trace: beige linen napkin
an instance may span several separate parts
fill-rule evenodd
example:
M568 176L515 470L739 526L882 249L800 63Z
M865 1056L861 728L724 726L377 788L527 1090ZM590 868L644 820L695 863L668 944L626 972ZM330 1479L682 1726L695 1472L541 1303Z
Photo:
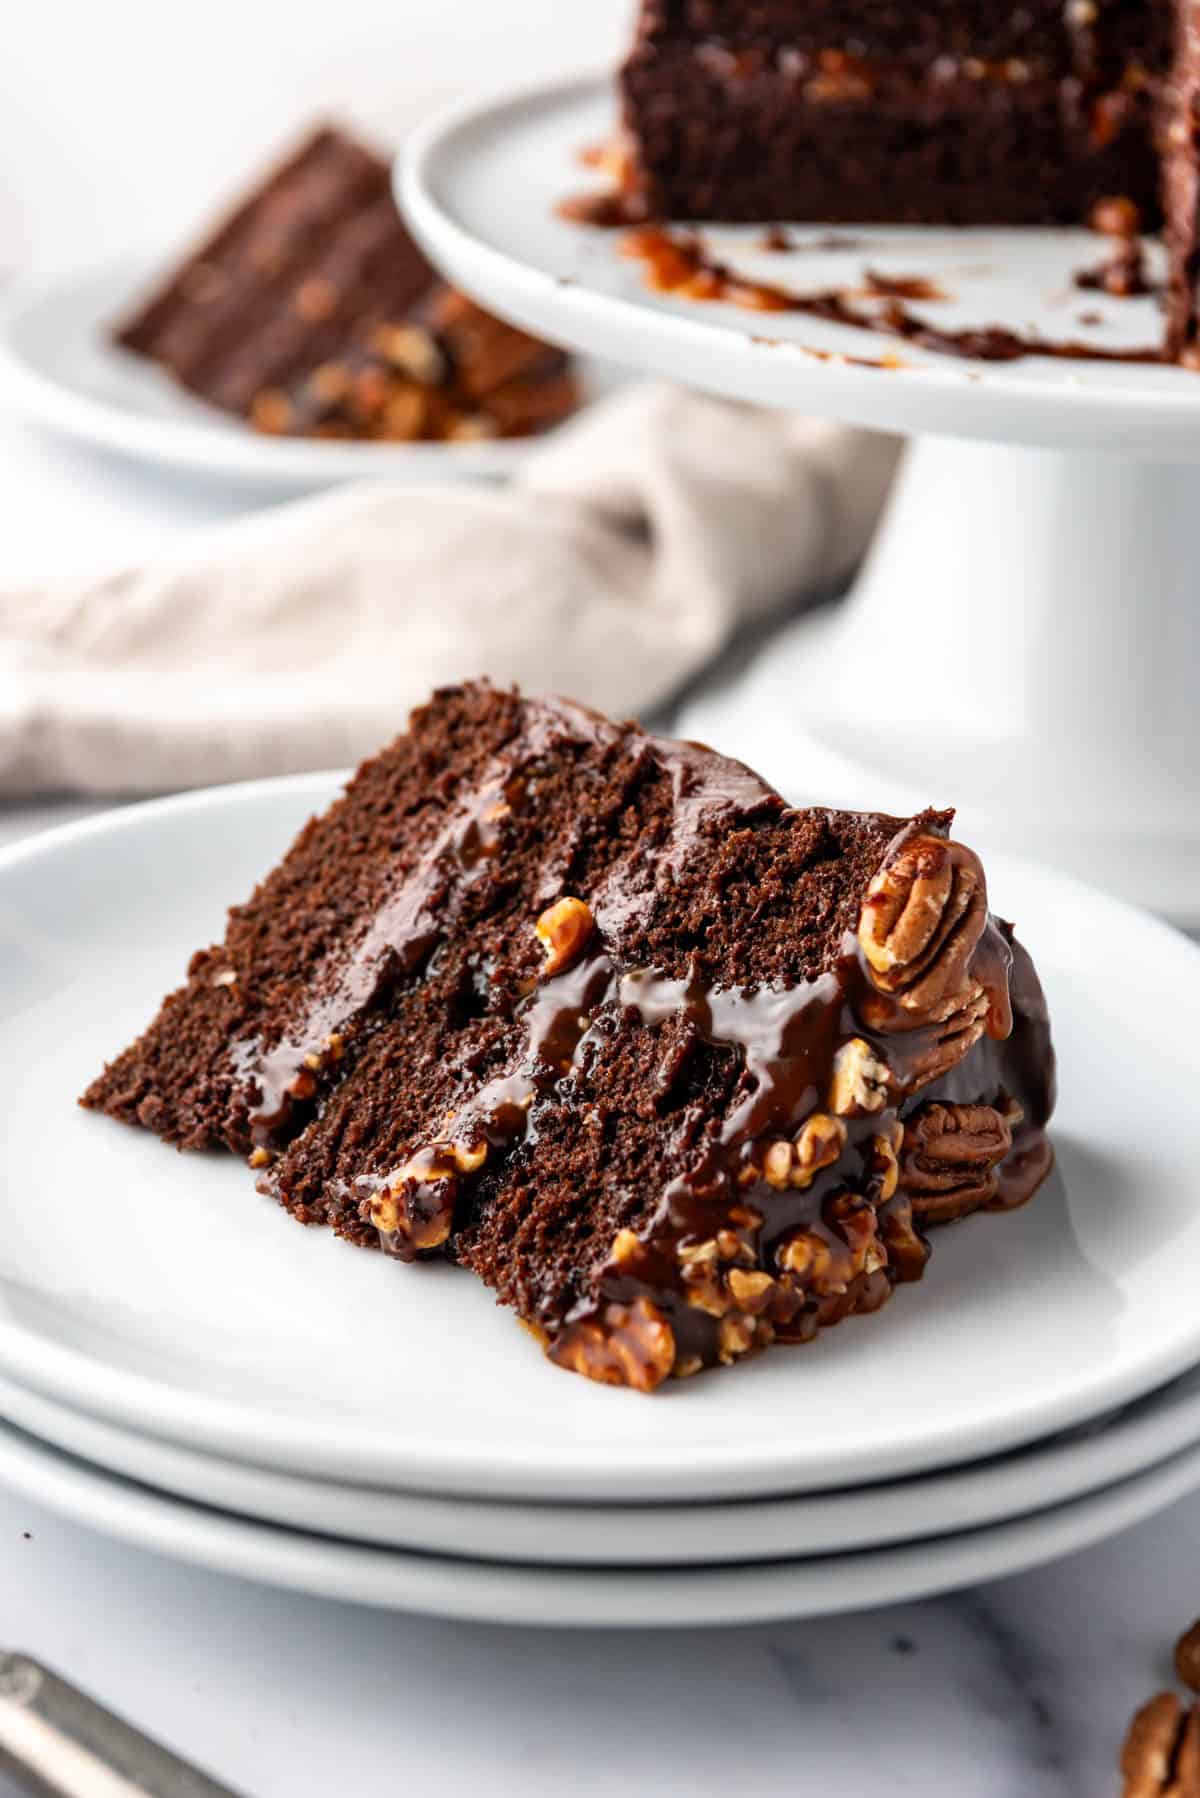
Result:
M90 579L62 579L0 591L0 794L55 790L148 791L355 762L401 729L409 708L437 685L483 673L532 691L561 690L617 714L643 711L668 697L721 650L737 629L793 601L827 592L861 557L887 486L897 450L889 438L650 385L631 386L592 407L536 450L511 486L359 484L211 528L146 566Z

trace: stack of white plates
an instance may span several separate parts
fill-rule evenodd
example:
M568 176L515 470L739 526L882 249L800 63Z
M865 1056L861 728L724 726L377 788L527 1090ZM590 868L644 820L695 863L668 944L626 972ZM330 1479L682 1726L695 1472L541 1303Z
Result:
M245 1168L227 1157L176 1157L152 1139L76 1110L74 1098L97 1068L144 1024L196 945L220 935L225 904L245 893L337 782L324 775L220 790L132 809L38 839L0 857L0 1062L5 1070L0 1186L0 1479L106 1532L231 1572L366 1602L511 1621L619 1624L744 1620L857 1607L944 1589L1047 1560L1124 1527L1200 1484L1200 1181L1192 1139L1200 953L1162 925L1049 873L992 857L989 869L998 905L1017 916L1048 987L1063 1072L1058 1174L1027 1210L941 1231L924 1284L901 1289L881 1316L850 1322L817 1342L641 1397L558 1373L475 1280L446 1267L405 1268L298 1227L256 1194Z

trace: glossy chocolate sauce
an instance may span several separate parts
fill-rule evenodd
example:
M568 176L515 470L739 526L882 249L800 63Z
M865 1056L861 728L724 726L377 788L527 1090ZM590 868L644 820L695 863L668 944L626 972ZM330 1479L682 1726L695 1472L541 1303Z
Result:
M540 984L525 1005L525 1046L513 1069L487 1084L455 1113L448 1139L425 1153L430 1162L361 1183L366 1199L396 1181L406 1214L404 1228L380 1232L383 1249L403 1260L449 1239L471 1196L455 1147L472 1159L484 1143L491 1159L537 1137L540 1107L585 1103L587 1067L611 1028L635 1026L734 1052L743 1071L732 1104L687 1171L671 1181L631 1256L600 1270L594 1289L567 1317L564 1336L604 1321L608 1308L649 1298L670 1324L679 1359L709 1364L722 1356L721 1318L697 1303L687 1256L698 1245L720 1240L731 1262L774 1274L781 1248L801 1231L814 1250L814 1278L775 1285L770 1316L755 1323L778 1338L803 1341L842 1316L881 1304L896 1280L920 1277L927 1251L903 1191L885 1197L880 1138L930 1100L1003 1106L1020 1122L991 1204L1008 1208L1028 1198L1049 1169L1051 1154L1042 1128L1052 1103L1052 1063L1043 1003L1027 959L1000 925L987 919L970 970L990 996L989 1031L948 1075L930 1084L921 1078L941 1027L912 1024L870 981L856 938L849 934L836 968L812 981L742 991L643 968L623 969L610 944L630 901L617 875L596 896L597 937L577 966ZM845 1121L843 1150L802 1188L780 1189L764 1176L764 1145L788 1141L826 1105L837 1048L857 1036L886 1061L894 1081L888 1105ZM727 786L705 786L705 802L739 806L772 798L755 777L730 763ZM853 1249L873 1232L880 1244L879 1265L858 1266ZM683 812L677 848L684 848L699 819ZM675 778L686 783L687 749L674 755ZM908 826L891 848L898 852L913 827Z
M318 1094L321 1074L339 1060L367 1014L377 1008L388 993L417 973L448 926L447 916L434 914L439 900L456 884L458 892L498 845L497 823L507 807L503 789L510 770L499 760L481 785L452 810L439 833L406 880L375 917L362 940L347 959L330 991L314 995L300 1034L269 1047L251 1041L236 1046L232 1055L239 1075L257 1093L250 1116L251 1139L257 1148L274 1149L287 1139L307 1104Z
M1010 1206L1029 1196L1050 1165L1043 1127L1052 1105L1052 1052L1037 978L1009 932L987 917L972 953L970 979L987 994L987 1031L946 1074L931 1081L927 1070L949 1043L954 1060L953 1024L918 1023L874 984L854 933L847 934L834 967L814 980L739 989L629 963L620 952L623 926L693 852L699 836L725 810L747 829L758 812L781 814L784 802L748 770L698 746L646 738L643 752L672 779L670 834L652 859L619 860L588 896L593 932L576 962L516 1000L517 1049L509 1065L457 1105L435 1140L419 1144L400 1167L356 1179L345 1194L375 1221L384 1250L403 1260L444 1248L470 1216L476 1186L537 1135L546 1107L585 1108L589 1067L614 1032L636 1029L709 1046L733 1058L740 1072L723 1116L698 1115L694 1150L641 1227L633 1254L596 1269L590 1292L567 1317L561 1340L569 1349L573 1327L603 1324L609 1308L648 1298L670 1324L681 1366L729 1358L729 1329L750 1334L736 1352L769 1339L806 1340L825 1324L884 1302L896 1281L919 1277L927 1251L886 1144L906 1119L930 1101L1004 1106L1016 1125L993 1202ZM320 1098L326 1073L397 986L419 979L439 940L451 929L475 874L496 852L498 823L529 766L565 739L601 747L619 738L616 728L582 706L551 701L462 797L290 1040L264 1048L243 1044L240 1071L255 1093L254 1141L272 1149L295 1133ZM768 1178L769 1149L790 1144L809 1118L826 1115L836 1055L854 1038L886 1065L887 1087L871 1110L827 1122L842 1134L831 1159L802 1180ZM712 1265L688 1258L711 1242L729 1279L770 1276L770 1310L729 1319L706 1292ZM895 856L914 830L945 834L926 819L906 826L887 853Z

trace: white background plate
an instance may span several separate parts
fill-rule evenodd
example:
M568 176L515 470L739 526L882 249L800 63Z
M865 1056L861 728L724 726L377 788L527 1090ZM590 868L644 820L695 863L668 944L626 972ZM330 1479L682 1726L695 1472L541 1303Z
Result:
M258 1581L376 1606L513 1624L621 1627L738 1623L826 1614L890 1603L991 1579L1068 1554L1134 1524L1194 1489L1200 1481L1200 1448L1188 1451L1156 1469L1070 1505L997 1527L869 1553L776 1562L759 1566L653 1570L514 1566L373 1548L258 1524L172 1499L98 1472L5 1426L0 1426L0 1480L42 1504L128 1542Z
M463 443L376 444L267 437L190 395L158 369L112 345L107 338L114 321L128 314L132 298L146 286L146 270L121 264L108 269L24 279L6 287L0 307L0 378L13 399L29 416L73 438L155 464L157 469L176 468L273 487L306 489L350 479L382 476L410 481L509 477L524 461L540 439ZM614 384L613 371L585 364L585 390L594 394Z
M195 1453L67 1409L9 1382L0 1381L0 1416L36 1437L105 1469L197 1503L324 1535L409 1549L531 1563L660 1565L752 1562L880 1547L980 1527L1066 1502L1143 1471L1195 1444L1200 1436L1200 1376L1194 1373L1117 1417L1015 1453L940 1475L853 1490L726 1504L554 1507L524 1502L483 1502L320 1482Z
M1200 952L1162 925L1050 873L995 859L989 869L997 909L1015 916L1045 976L1065 1078L1056 1135L1061 1171L1023 1214L978 1218L940 1234L924 1285L902 1289L881 1317L850 1322L796 1353L781 1351L647 1399L558 1373L475 1280L448 1266L405 1268L296 1225L255 1194L248 1169L225 1157L176 1156L151 1137L77 1110L73 1098L99 1066L143 1026L195 947L220 935L226 903L245 896L306 815L331 797L336 778L310 776L204 792L133 808L35 839L0 856L0 1056L8 1083L0 1148L0 1370L64 1402L194 1446L346 1480L459 1492L589 1500L720 1498L843 1486L974 1458L1069 1426L1159 1385L1200 1357L1198 1176L1187 1129L1194 1102L1192 1019L1200 1006Z
M410 135L397 170L404 214L431 256L452 280L518 322L557 340L737 398L798 407L882 429L931 432L1088 449L1125 448L1167 461L1200 455L1200 381L1177 367L1035 358L990 364L925 352L891 338L799 315L688 301L647 292L640 267L619 255L615 234L568 224L554 213L559 201L594 184L577 153L609 135L616 115L611 77L561 83L484 104L468 102ZM865 266L887 273L930 276L952 297L946 302L913 302L912 310L949 329L997 324L1058 341L1081 338L1102 348L1158 346L1164 323L1154 299L1116 301L1074 288L1074 276L1104 259L1105 241L1084 230L871 227L851 232L864 247L834 254L810 248L787 255L754 250L763 228L714 227L704 234L711 248L739 270L800 293L857 283ZM824 359L831 355L865 358L898 353L905 366L887 369ZM1080 312L1101 313L1100 328L1080 325ZM795 228L799 238L818 239L822 228Z

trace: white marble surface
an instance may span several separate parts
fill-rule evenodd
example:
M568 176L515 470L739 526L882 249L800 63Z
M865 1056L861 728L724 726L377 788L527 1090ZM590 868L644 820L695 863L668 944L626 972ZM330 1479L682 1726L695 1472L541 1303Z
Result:
M399 1792L442 1798L488 1791L528 1798L750 1791L969 1798L1099 1798L1118 1789L1114 1759L1130 1711L1167 1679L1172 1639L1200 1610L1200 1500L1193 1499L1123 1537L1042 1571L925 1604L800 1625L709 1634L512 1631L393 1616L306 1599L191 1570L114 1544L0 1492L0 1641L44 1659L253 1798L380 1798ZM239 503L230 494L169 491L142 473L65 450L0 418L0 579L121 558ZM68 802L0 808L0 844L91 808Z
M253 1798L379 1798L402 1792L428 1798L476 1798L485 1791L528 1798L649 1798L701 1793L849 1794L851 1798L1103 1798L1118 1791L1114 1759L1131 1710L1168 1679L1171 1637L1200 1607L1200 1510L1192 1500L1120 1539L1038 1572L928 1603L788 1626L708 1633L523 1631L410 1618L293 1596L200 1572L120 1547L0 1493L0 1567L5 1641L43 1658Z

